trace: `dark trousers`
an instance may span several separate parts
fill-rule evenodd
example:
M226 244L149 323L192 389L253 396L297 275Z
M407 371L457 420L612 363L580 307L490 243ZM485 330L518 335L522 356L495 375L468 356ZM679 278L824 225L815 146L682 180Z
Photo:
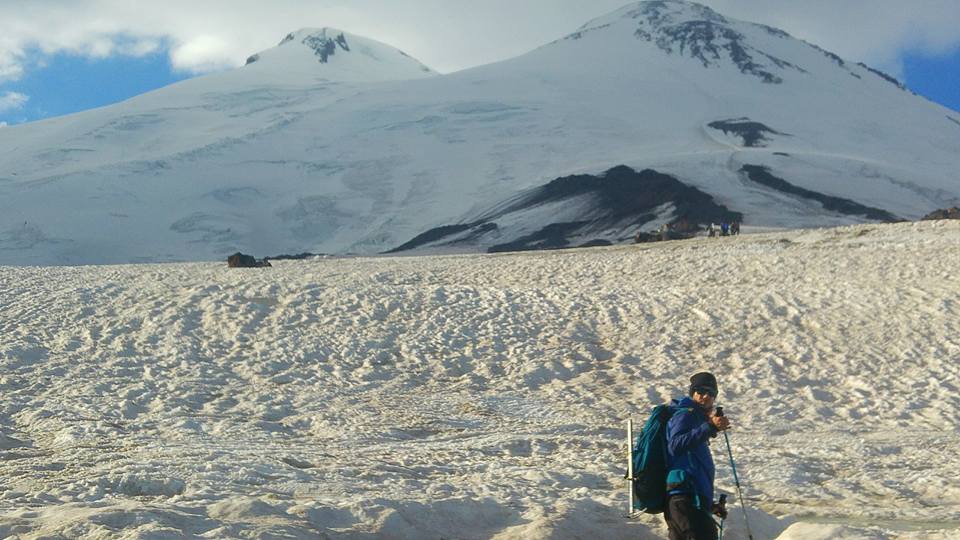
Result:
M718 529L708 508L697 509L692 495L674 495L669 497L664 513L664 517L669 530L669 540L716 540L718 536Z

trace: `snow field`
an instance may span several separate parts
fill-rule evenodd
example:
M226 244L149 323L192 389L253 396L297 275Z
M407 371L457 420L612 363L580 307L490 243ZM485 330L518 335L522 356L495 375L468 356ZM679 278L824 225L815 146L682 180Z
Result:
M791 231L635 246L518 254L279 261L270 269L229 270L221 263L0 269L0 538L660 538L666 535L659 516L625 519L623 419L641 421L652 404L680 395L691 372L709 368L720 378L721 402L734 424L730 437L756 538L951 538L960 530L960 481L956 479L960 394L960 280L952 267L960 254L960 222L924 222ZM733 480L721 438L717 440L718 489L735 499ZM745 538L740 509L733 503L726 538Z

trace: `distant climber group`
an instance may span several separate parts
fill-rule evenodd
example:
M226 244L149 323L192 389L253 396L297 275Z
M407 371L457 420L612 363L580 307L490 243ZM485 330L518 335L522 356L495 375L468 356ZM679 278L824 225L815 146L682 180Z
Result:
M730 222L722 221L718 227L712 222L707 228L707 236L712 238L719 236L732 236L740 234L740 223L737 221Z
M675 222L662 223L658 230L651 232L638 231L634 237L634 243L642 243L672 240L688 239L696 237L701 229L697 224L692 224L683 218ZM740 234L740 221L728 222L723 220L719 225L711 222L706 229L707 236L711 238L722 236L732 236Z

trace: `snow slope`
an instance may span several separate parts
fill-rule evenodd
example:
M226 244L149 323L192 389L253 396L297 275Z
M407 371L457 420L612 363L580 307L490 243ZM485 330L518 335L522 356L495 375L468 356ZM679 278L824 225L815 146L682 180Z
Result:
M1 269L0 292L0 538L52 538L663 538L666 531L657 517L624 520L623 419L640 420L651 405L682 393L689 373L708 368L720 377L721 401L734 424L730 436L756 539L948 539L960 535L959 420L952 412L960 406L960 279L948 262L960 259L960 222L941 221L792 231L632 246L519 254L431 257L333 258L277 263L272 269L229 270L221 263ZM713 444L720 491L736 493L722 444ZM740 509L733 505L725 539L745 538Z
M635 3L586 24L580 31L514 59L446 75L435 75L416 61L383 44L331 29L301 31L241 69L185 81L110 107L0 130L0 264L68 264L219 259L239 249L261 255L302 252L375 253L392 249L435 227L467 223L558 178L576 174L598 175L618 165L657 171L711 195L715 201L757 226L802 227L866 222L869 217L828 210L822 203L751 181L743 166L762 166L792 186L910 219L959 202L960 115L914 95L878 73L768 27L730 19L697 4L672 0ZM555 223L552 214L572 222L602 210L594 199L580 198L554 211L536 206L506 217L495 232L457 249L475 251L511 241ZM614 242L679 216L661 215L651 222L627 221L598 235Z

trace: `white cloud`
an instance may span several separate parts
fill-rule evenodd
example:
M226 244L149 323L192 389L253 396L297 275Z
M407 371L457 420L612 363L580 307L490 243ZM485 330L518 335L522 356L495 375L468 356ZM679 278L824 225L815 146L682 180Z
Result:
M29 100L29 96L16 92L8 91L0 94L0 113L2 113L22 108L25 103Z
M66 52L101 57L117 54L142 56L167 45L174 68L192 72L203 72L241 65L250 54L274 46L286 33L304 27L333 26L395 45L443 73L518 55L573 31L585 22L629 3L624 0L409 0L328 0L322 3L297 0L227 0L143 2L124 0L4 0L0 5L3 30L0 40L0 82L22 76L26 51L37 49L45 53ZM761 0L700 0L729 16L776 26L849 59L896 71L905 50L938 54L960 45L960 11L955 0Z
M9 43L8 40L0 38L0 83L6 81L19 79L23 73L23 68L19 54L20 52L13 43Z
M119 50L121 54L129 56L139 57L151 54L159 50L161 46L160 40L155 39L143 39L122 46Z
M170 53L171 62L174 67L181 70L196 72L211 71L228 67L235 64L232 60L232 51L229 41L215 35L200 35L173 47Z

